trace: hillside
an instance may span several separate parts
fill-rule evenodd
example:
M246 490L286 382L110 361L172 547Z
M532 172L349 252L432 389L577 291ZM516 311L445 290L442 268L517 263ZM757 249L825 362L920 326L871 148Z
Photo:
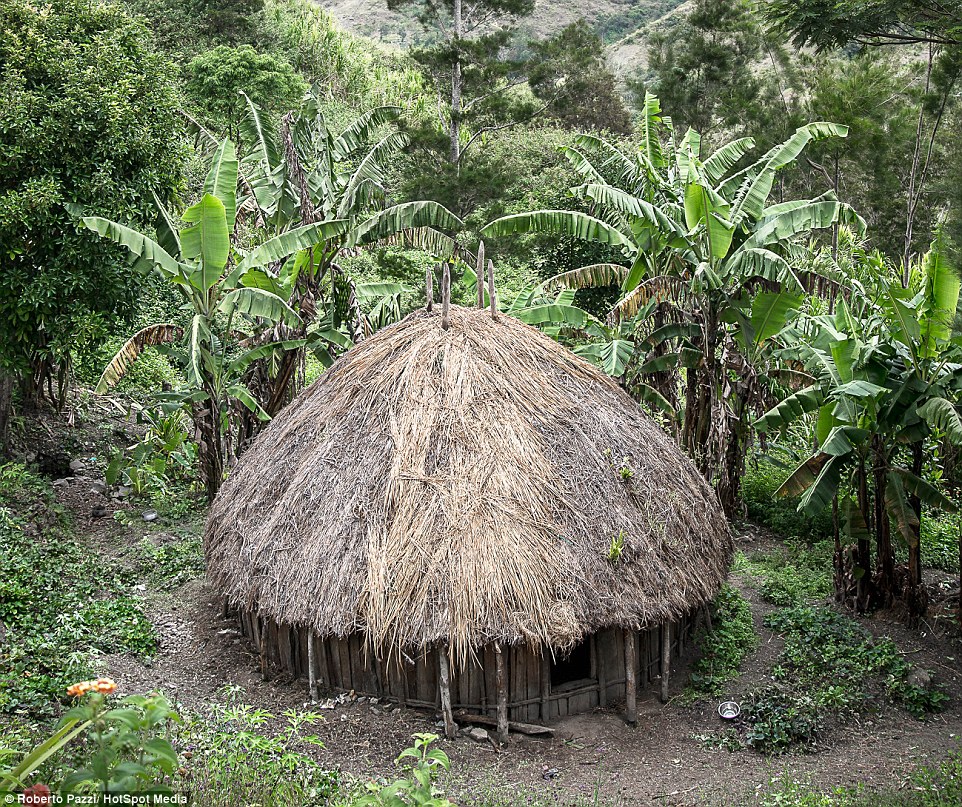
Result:
M538 38L551 35L566 25L583 17L598 31L608 45L612 63L618 72L624 74L634 72L644 54L644 31L650 23L659 24L683 4L685 0L583 0L577 4L559 0L539 0L532 15L522 23L522 31L528 38ZM318 0L319 5L327 9L350 31L392 46L404 48L430 42L430 34L421 26L412 10L393 12L388 10L386 0Z

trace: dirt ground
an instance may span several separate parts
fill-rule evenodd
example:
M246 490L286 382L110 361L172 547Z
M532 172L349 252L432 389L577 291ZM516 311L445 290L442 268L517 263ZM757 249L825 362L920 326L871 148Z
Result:
M962 729L962 671L959 642L935 635L928 625L918 633L880 615L863 621L874 634L891 636L915 666L930 670L952 698L947 710L922 722L891 706L827 733L816 752L769 759L751 750L730 751L707 747L696 737L724 730L713 703L684 706L677 701L688 676L683 665L672 671L673 700L663 706L652 692L641 697L637 727L627 726L616 707L558 721L553 739L539 739L517 735L502 749L464 737L440 743L452 758L452 788L461 803L470 804L488 794L513 794L520 805L536 794L559 804L589 803L686 805L752 803L773 776L782 774L828 788L839 785L904 786L907 771L918 764L937 761L958 744ZM201 577L174 591L147 591L150 616L160 636L160 652L147 664L120 655L107 658L107 671L127 693L157 689L182 705L196 707L221 698L223 686L239 686L243 702L278 713L289 708L308 708L305 682L262 681L257 660L239 634L235 621L223 618L218 598ZM416 732L437 731L437 714L366 702L340 705L324 712L326 720L313 729L326 743L318 758L325 764L361 778L392 776L394 758ZM125 528L111 518L91 518L91 508L107 500L91 490L89 480L75 479L56 488L59 499L73 512L77 526L105 551L120 553L147 533L139 522ZM766 683L779 642L761 623L769 606L736 574L733 580L750 599L761 644L732 686L732 698ZM740 546L747 551L764 547L771 540L753 529L740 535ZM108 510L124 508L139 516L133 506L109 501Z

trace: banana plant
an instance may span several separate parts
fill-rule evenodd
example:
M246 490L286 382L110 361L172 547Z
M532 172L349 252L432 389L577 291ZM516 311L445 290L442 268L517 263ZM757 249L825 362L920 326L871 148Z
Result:
M938 240L911 273L911 287L903 290L893 269L875 277L868 288L853 282L851 300L840 299L834 315L814 315L799 323L793 352L812 375L815 382L787 397L754 423L761 432L781 431L803 418L811 422L816 449L793 472L778 491L781 495L799 496L799 510L817 510L835 503L843 515L843 530L855 548L851 561L855 592L841 591L842 596L852 595L860 609L902 597L916 615L925 608L920 596L921 570L920 540L923 506L954 511L955 505L925 477L923 441L941 433L954 442L962 441L958 403L962 380L962 345L952 331L960 285ZM893 531L908 547L908 585L904 591L899 588L892 538ZM836 547L837 582L845 579L840 546ZM871 542L874 537L877 563L873 573Z
M609 313L609 325L630 320L663 369L672 368L673 379L657 383L666 392L668 386L684 387L685 394L662 394L663 401L685 401L679 438L706 476L715 481L724 509L734 514L739 497L738 475L729 473L732 452L743 458L748 442L739 430L730 428L747 404L739 401L737 384L731 383L732 364L745 367L745 356L736 356L738 323L748 301L760 288L795 296L804 287L788 259L788 246L800 236L844 222L860 230L865 224L852 209L829 194L813 199L771 203L770 198L779 171L792 164L809 143L828 137L845 137L847 127L827 122L810 123L748 165L735 171L754 147L752 138L738 138L703 158L700 135L691 129L677 142L669 117L662 116L657 97L647 96L640 148L631 155L599 137L583 135L564 153L585 182L571 190L573 196L590 203L592 212L544 210L506 216L487 224L483 236L505 236L517 233L544 232L605 244L621 254L622 262L590 265L555 276L550 283L567 288L619 285L620 297Z
M146 327L129 339L104 370L96 389L103 393L117 383L146 346L181 341L187 355L185 388L165 395L168 400L188 408L193 418L206 491L211 500L221 484L232 441L232 419L240 409L247 409L263 420L269 417L243 380L246 370L278 345L277 341L258 342L258 336L280 325L296 331L301 319L278 288L271 288L263 282L270 273L269 267L283 262L287 257L346 230L347 221L335 220L304 225L274 236L246 252L235 247L231 238L237 213L236 194L238 164L234 145L227 139L218 146L199 201L185 210L179 221L159 203L156 240L116 222L93 216L82 216L81 221L88 229L129 249L137 267L155 270L180 293L191 316L185 327L169 322ZM287 348L306 344L310 339L305 335L278 343Z
M454 237L442 231L456 231L463 225L459 218L435 201L414 201L387 205L386 181L390 164L409 141L395 126L402 112L400 107L382 106L366 111L338 132L330 128L315 90L310 92L299 109L285 116L278 132L267 126L261 110L244 95L248 111L241 127L241 187L246 189L239 206L266 233L275 236L315 222L342 222L296 256L290 302L301 314L305 333L316 318L326 318L334 329L347 328L349 341L358 341L385 322L398 317L396 293L390 293L365 315L363 311L364 293L341 265L342 258L376 245L396 245L428 251L440 260L451 259L462 251ZM268 413L274 414L293 393L291 382L303 349L278 349L274 358L277 369L263 396ZM268 268L263 283L280 282L279 267Z

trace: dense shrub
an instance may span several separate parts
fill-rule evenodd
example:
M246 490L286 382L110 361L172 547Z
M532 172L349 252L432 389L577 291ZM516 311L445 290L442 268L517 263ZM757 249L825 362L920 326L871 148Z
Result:
M725 684L736 677L742 661L757 645L758 639L755 633L750 605L734 587L724 585L713 606L713 632L700 634L697 641L701 652L699 657L692 667L687 695L689 699L717 696L722 693Z

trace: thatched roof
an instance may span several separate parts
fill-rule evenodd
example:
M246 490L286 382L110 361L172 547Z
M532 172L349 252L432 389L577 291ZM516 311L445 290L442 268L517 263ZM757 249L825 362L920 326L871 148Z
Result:
M488 311L451 307L449 330L441 329L441 314L418 311L355 346L274 419L242 457L212 506L205 539L209 578L234 604L323 635L345 636L360 629L374 646L415 648L448 640L457 659L492 641L565 649L597 629L613 625L641 627L675 617L712 599L728 571L732 550L730 534L712 491L670 438L610 379L539 331L503 314L495 321ZM620 557L610 558L612 540L625 541Z

